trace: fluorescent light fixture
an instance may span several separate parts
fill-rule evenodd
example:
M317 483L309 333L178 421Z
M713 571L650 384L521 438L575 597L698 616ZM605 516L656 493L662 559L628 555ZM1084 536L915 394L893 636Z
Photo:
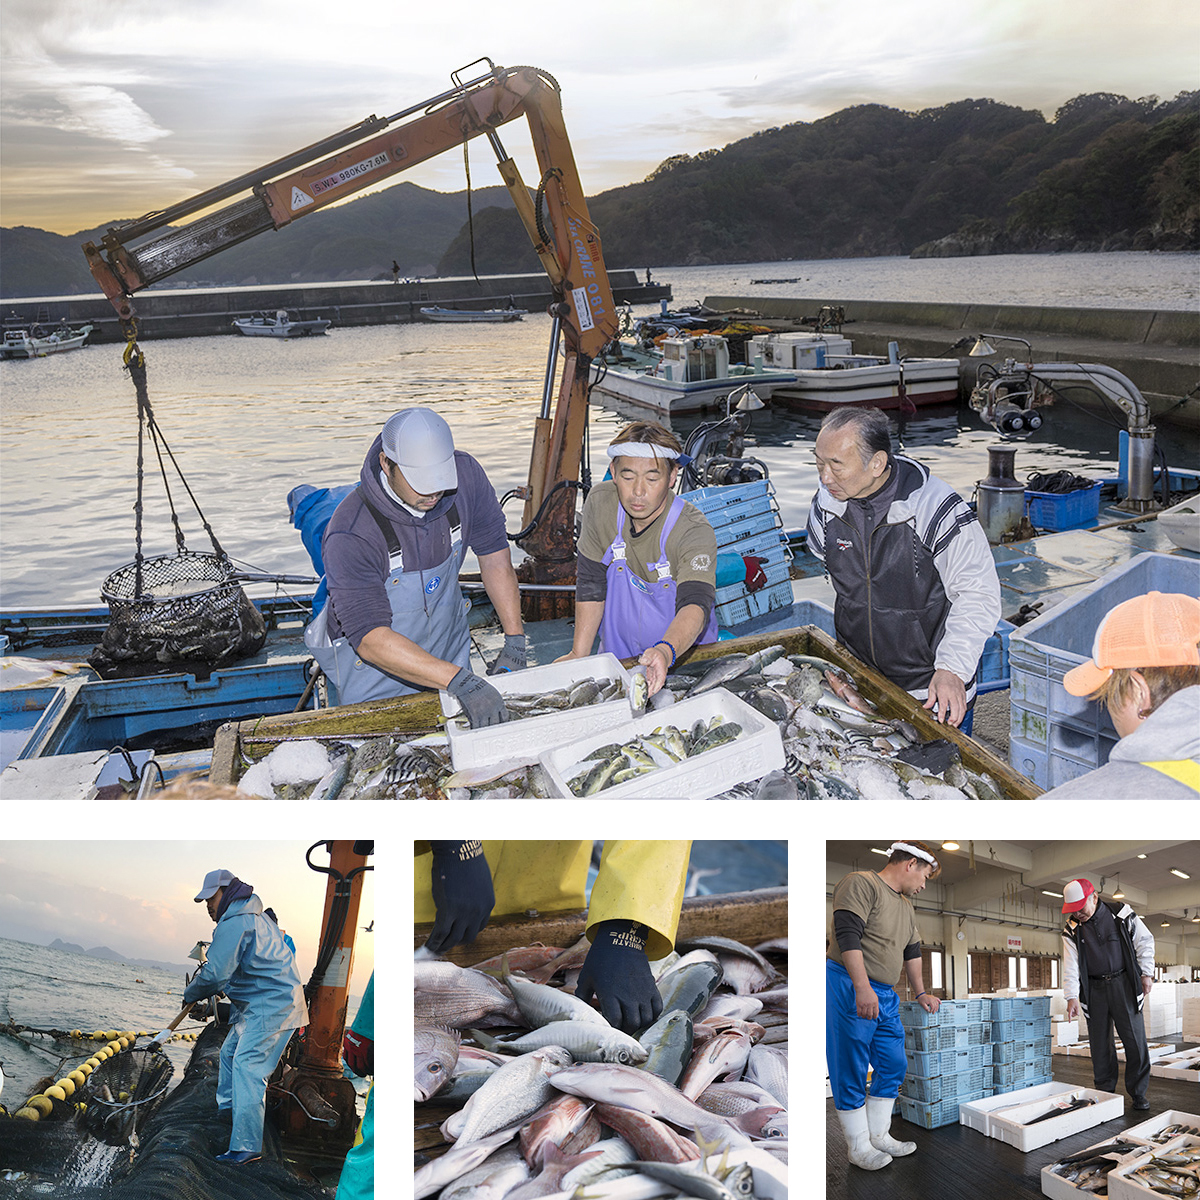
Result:
M886 857L890 857L889 852L886 850L881 849L872 847L870 852L874 853L879 854Z
M956 851L960 849L960 844L953 841L944 841L940 844L942 849L948 851Z
M1190 879L1190 875L1176 868L1169 868L1170 873L1182 879Z
M1165 921L1160 923L1160 927L1165 928L1170 928L1170 922Z
M1147 855L1143 853L1139 853L1136 857L1139 859L1143 859L1143 860L1147 858Z
M1061 898L1064 894L1052 891L1042 890L1042 894L1049 896Z

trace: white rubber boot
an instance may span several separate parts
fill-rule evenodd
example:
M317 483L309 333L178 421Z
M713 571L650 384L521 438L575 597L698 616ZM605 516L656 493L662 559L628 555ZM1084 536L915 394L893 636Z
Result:
M894 1157L910 1155L917 1149L916 1142L900 1142L890 1136L890 1126L895 1102L894 1098L875 1098L869 1097L866 1102L866 1115L870 1144L877 1150Z
M848 1147L848 1157L851 1164L866 1170L877 1170L888 1165L892 1160L890 1155L872 1147L866 1106L853 1110L837 1110L837 1115L843 1127Z

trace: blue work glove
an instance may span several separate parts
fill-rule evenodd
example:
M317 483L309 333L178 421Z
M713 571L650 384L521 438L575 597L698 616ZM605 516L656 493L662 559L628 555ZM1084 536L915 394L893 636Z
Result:
M465 668L461 668L447 686L448 692L457 699L472 728L486 727L507 721L509 717L503 698L497 689Z
M433 860L431 875L431 889L436 912L435 922L425 945L432 951L439 953L456 945L472 941L487 924L495 903L495 897L491 873L480 841L431 841Z
M487 674L491 676L501 672L508 672L521 670L527 667L526 635L522 633L515 635L506 635L503 650L487 669Z
M586 1002L594 996L599 1002L601 1013L612 1027L631 1033L651 1025L662 1012L663 1004L646 957L646 926L629 920L616 919L599 922L578 979L575 996Z

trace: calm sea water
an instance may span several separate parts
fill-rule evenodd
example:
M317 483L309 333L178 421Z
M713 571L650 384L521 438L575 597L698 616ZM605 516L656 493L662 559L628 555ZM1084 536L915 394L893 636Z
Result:
M335 330L325 337L288 343L228 336L145 342L150 397L162 432L223 548L248 570L309 574L312 565L288 519L286 495L298 483L329 485L354 482L368 444L391 412L418 403L441 411L455 430L456 444L481 460L499 495L525 481L548 344L550 319L535 313L520 323L495 326L414 325ZM0 512L0 606L96 604L107 574L133 559L137 432L135 393L121 362L122 346L106 345L40 360L1 363ZM818 296L1186 309L1197 304L1200 255L1132 253L921 260L894 258L652 269L655 280L670 282L679 305L717 294ZM816 418L767 410L756 414L749 451L769 464L787 529L801 527L817 480L811 454ZM968 496L987 471L986 448L997 436L970 411L947 408L924 414L906 426L903 447ZM1017 453L1017 473L1045 470L1115 473L1117 430L1059 405L1050 421ZM172 554L175 545L166 496L152 449L147 445L143 544L147 554ZM190 549L211 548L195 509L168 463L168 482ZM644 412L591 409L596 478L603 475L602 448L625 421ZM1182 465L1195 454L1192 445L1166 429L1159 431L1170 462ZM796 278L796 283L751 285L758 278ZM700 418L672 422L685 435ZM517 528L519 503L508 508L510 529Z

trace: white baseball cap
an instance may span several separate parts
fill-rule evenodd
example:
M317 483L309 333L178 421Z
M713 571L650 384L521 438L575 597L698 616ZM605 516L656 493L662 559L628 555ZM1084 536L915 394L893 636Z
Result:
M1065 886L1063 895L1064 901L1062 908L1064 914L1077 912L1085 906L1089 897L1094 893L1095 889L1088 879L1074 879Z
M197 903L206 900L212 896L221 888L231 883L235 877L232 872L225 869L217 869L209 872L205 877L201 890L193 899Z
M455 490L458 486L452 434L449 426L443 418L428 408L416 407L395 413L385 424L382 434L382 448L385 455L400 468L406 482L417 492L424 495Z

